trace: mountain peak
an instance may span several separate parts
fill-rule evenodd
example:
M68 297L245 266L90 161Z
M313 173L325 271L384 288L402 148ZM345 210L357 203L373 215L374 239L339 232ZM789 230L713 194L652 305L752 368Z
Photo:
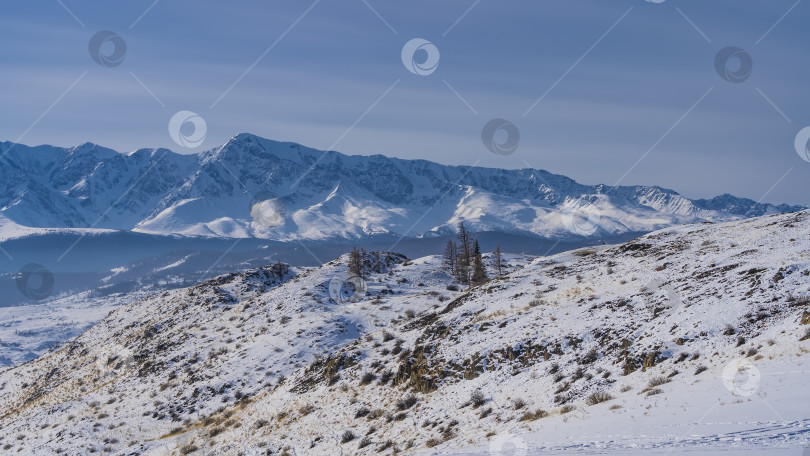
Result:
M67 149L66 157L70 157L78 155L96 155L100 158L106 158L118 155L122 155L115 150L104 147L92 142L85 142L77 146Z

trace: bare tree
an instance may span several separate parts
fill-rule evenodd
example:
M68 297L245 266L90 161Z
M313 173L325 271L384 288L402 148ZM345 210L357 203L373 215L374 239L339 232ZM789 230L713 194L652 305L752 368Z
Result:
M458 257L458 248L456 244L453 240L448 240L444 252L443 257L443 261L442 265L443 269L448 271L450 274L454 274L456 269L456 264Z
M495 251L493 252L494 260L494 266L497 272L497 275L500 276L503 274L503 260L500 245L497 245Z
M459 222L458 227L458 237L459 243L455 274L458 281L464 284L468 284L471 278L472 262L472 239L470 234L463 222Z
M382 273L384 268L383 269L382 260L382 256L380 251L374 251L372 255L372 270L377 273Z
M349 255L348 266L348 271L351 275L361 277L363 276L363 268L364 256L359 249L355 246Z

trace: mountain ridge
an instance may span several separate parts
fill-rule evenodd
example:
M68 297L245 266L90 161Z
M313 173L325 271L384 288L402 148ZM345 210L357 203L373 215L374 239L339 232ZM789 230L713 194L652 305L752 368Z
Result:
M43 228L102 228L150 233L281 240L353 240L377 233L419 237L449 234L458 221L465 220L474 230L526 234L549 239L594 238L630 232L646 232L672 225L705 221L724 221L805 209L801 206L765 204L725 194L709 199L690 200L671 190L655 186L629 186L583 185L568 177L537 169L512 170L439 164L425 160L405 160L381 155L361 156L314 149L295 143L269 140L243 132L219 147L187 155L160 148L143 148L124 154L89 142L70 148L0 143L0 213L18 225Z

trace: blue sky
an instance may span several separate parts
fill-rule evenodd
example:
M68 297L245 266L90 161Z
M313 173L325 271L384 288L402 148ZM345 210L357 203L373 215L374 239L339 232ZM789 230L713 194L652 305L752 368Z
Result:
M810 124L810 92L807 87L810 3L793 0L667 0L657 4L643 0L433 0L401 2L377 0L219 1L181 0L118 1L36 0L0 3L2 109L0 113L0 139L31 144L77 145L88 140L124 152L143 147L167 147L187 154L168 136L168 121L178 110L194 111L205 119L209 131L199 150L214 147L241 132L354 154L421 158L449 164L513 168L534 167L564 174L588 184L652 184L674 189L689 197L709 197L726 192L762 201L810 204L810 163L801 160L793 145L797 132ZM490 153L481 142L481 128L494 117L509 120L520 130L520 147L505 157ZM431 41L441 55L437 71L424 77L410 73L401 62L402 46L414 37ZM87 48L92 36L103 29L117 33L128 45L123 64L110 68L94 63ZM743 83L726 82L716 73L714 61L719 50L734 45L749 53L754 64L750 77Z

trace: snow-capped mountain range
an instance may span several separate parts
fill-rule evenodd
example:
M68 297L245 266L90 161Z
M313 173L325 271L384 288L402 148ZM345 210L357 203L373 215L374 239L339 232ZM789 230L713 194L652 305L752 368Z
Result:
M29 228L107 229L159 234L312 241L362 238L378 234L414 237L450 234L459 220L465 220L474 231L488 231L537 236L550 239L597 238L625 233L647 232L671 225L703 221L724 221L802 209L794 206L762 204L728 195L706 200L690 200L669 189L645 186L614 187L581 185L567 177L535 169L509 170L444 165L422 160L405 160L381 156L349 156L333 151L324 152L292 143L273 141L242 133L220 147L192 155L181 155L165 149L141 149L127 155L90 143L71 148L0 143L0 234L5 239L38 231Z

